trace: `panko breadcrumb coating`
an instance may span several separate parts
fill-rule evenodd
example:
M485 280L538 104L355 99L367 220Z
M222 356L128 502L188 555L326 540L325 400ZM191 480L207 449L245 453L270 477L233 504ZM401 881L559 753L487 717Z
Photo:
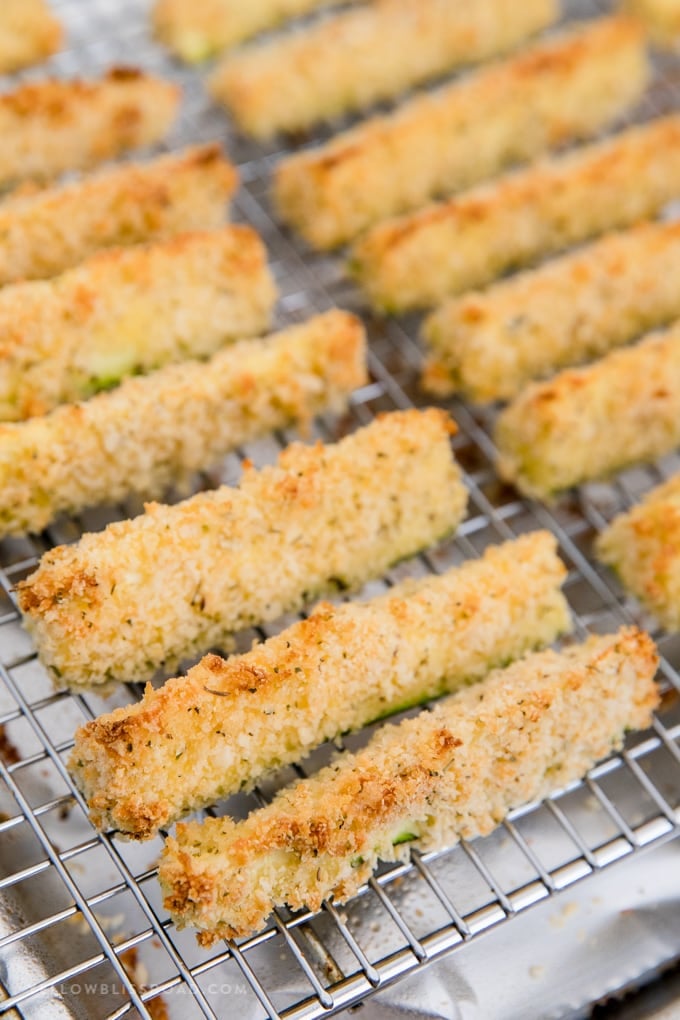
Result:
M47 0L3 0L0 4L0 73L7 74L44 60L58 50L62 44L63 34L61 24L52 13Z
M0 201L0 286L24 279L45 279L73 267L100 249L138 244L188 231L214 229L223 225L227 217L229 201L237 185L237 173L218 145L210 144L192 148L144 163L120 165L70 183L42 189L24 188Z
M592 637L584 645L537 653L442 701L433 711L381 729L361 752L344 755L318 774L282 790L272 802L238 823L226 816L178 825L176 838L167 838L158 873L165 905L179 928L189 924L199 929L198 942L207 947L219 938L247 936L261 929L275 905L317 910L330 895L336 903L348 900L368 880L379 861L407 860L412 845L424 853L490 833L512 809L564 787L622 744L625 731L649 726L659 696L654 679L658 658L651 638L632 627L613 635Z
M372 229L354 248L351 268L374 306L391 312L436 305L448 297L485 284L509 270L528 266L549 255L613 229L624 228L655 214L680 192L680 115L674 115L632 128L613 137L541 162L465 193L445 203L434 204L410 216L390 220Z
M120 382L125 376L146 372L170 362L209 356L226 342L265 333L269 329L277 291L268 268L265 247L253 229L240 225L209 232L182 235L150 245L102 252L54 280L20 283L0 289L0 420L18 420L47 412L59 404L78 401Z
M557 0L481 0L461 4L445 0L376 0L272 40L249 46L223 60L210 79L210 93L228 108L243 132L264 139L280 131L299 131L349 111L360 109L441 75L452 68L484 60L508 50L558 18Z
M597 540L596 551L600 560L614 569L624 585L660 622L667 631L680 631L680 474L652 490L640 504L616 518Z
M444 413L435 409L388 414L335 445L289 446L274 467L247 471L238 487L203 493L175 506L150 505L141 517L111 525L102 533L85 535L78 544L46 552L37 571L18 588L19 603L45 666L55 679L75 688L119 681L148 680L158 668L173 672L181 661L225 644L234 631L279 617L327 591L355 587L454 530L465 514L467 495L448 440L454 425Z
M54 79L23 84L13 91L0 95L0 187L25 179L48 179L69 170L83 170L132 149L157 142L167 134L177 112L181 92L176 85L138 70L116 67L98 81L64 80Z
M680 444L680 324L666 332L652 336L629 348L615 351L589 366L564 371L547 382L530 384L501 414L496 424L497 468L502 478L515 484L522 493L538 498L549 498L559 491L584 482L608 476L636 463L651 461L671 451Z
M571 627L569 608L559 588L567 572L556 553L556 541L548 532L537 532L487 550L484 557L438 577L406 582L368 603L319 604L311 616L246 653L227 660L209 654L184 677L169 681L158 691L149 686L141 703L116 710L84 726L77 732L69 766L87 801L93 823L100 829L114 828L138 839L149 838L185 812L201 807L253 784L269 770L300 760L322 742L400 710L457 689L535 648L547 645Z
M622 0L622 6L633 15L640 18L649 30L655 42L665 46L677 47L680 42L680 0Z
M426 389L442 397L457 391L475 402L513 399L528 382L550 376L561 369L592 359L680 316L680 223L653 223L610 235L580 250L479 292L448 301L427 319L423 332L428 351L423 379Z
M323 7L339 4L343 0L156 0L151 14L156 36L179 57L188 63L198 63L222 51L238 44L267 29L273 28L285 21ZM351 3L357 0L344 0Z
M566 141L589 138L614 120L640 98L650 77L642 31L630 18L604 18L562 31L503 61L484 68L434 92L418 95L388 115L376 117L338 135L328 143L282 159L274 173L274 198L280 216L316 248L329 248L349 240L380 220L421 207L431 199L469 187L493 176L515 163L531 159Z
M267 432L297 422L306 423L317 411L344 408L349 392L366 381L363 326L352 316L337 310L264 340L239 342L204 362L192 361L171 365L145 376L129 379L109 393L102 393L81 404L61 406L48 415L23 422L0 425L0 536L42 530L60 511L73 512L98 503L115 502L132 493L144 496L160 496L173 483L179 484L191 472L208 467L241 444Z

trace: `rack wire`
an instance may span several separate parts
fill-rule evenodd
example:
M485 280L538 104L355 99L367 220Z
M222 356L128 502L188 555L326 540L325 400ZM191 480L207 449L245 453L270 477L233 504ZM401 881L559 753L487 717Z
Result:
M586 778L542 802L514 811L494 835L436 854L413 853L411 862L380 871L352 902L340 909L328 902L320 913L277 911L266 930L251 938L199 951L190 933L177 932L163 910L155 877L160 840L139 846L94 833L64 763L76 725L112 706L94 695L76 696L52 690L20 625L12 590L49 547L141 509L137 503L89 512L74 520L60 520L39 538L0 542L0 1013L21 1016L162 1017L162 1002L180 1000L182 1018L223 1016L226 995L231 1015L309 1020L333 1014L436 959L453 952L544 900L561 897L572 884L677 836L680 831L680 641L655 629L590 556L593 538L613 515L680 466L675 455L652 467L626 472L612 485L589 485L551 510L522 500L494 476L490 413L455 402L449 405L461 429L454 443L470 489L470 513L455 538L366 588L373 595L407 574L442 571L492 544L542 526L554 531L570 572L565 589L575 615L577 639L633 621L650 627L660 646L665 698L651 731L629 739L624 752L593 768ZM56 74L94 74L113 63L131 61L179 79L187 91L181 122L170 147L216 138L224 141L240 166L243 186L237 200L237 216L252 224L265 238L281 292L280 323L291 323L334 305L364 311L335 258L310 255L276 227L267 200L270 169L276 155L230 137L226 118L208 103L196 73L176 68L148 36L148 0L54 0L53 6L69 28L69 47L50 63ZM424 404L416 382L421 359L413 321L377 321L366 315L371 341L370 384L354 395L348 416L318 420L318 435L328 440L371 420L378 412ZM672 62L666 59L640 117L678 105ZM249 796L230 800L229 811L241 816L303 770L287 769ZM257 464L270 461L294 433L285 432L239 451ZM240 458L232 457L209 478L197 479L197 486L236 479ZM604 12L608 4L575 0L566 4L570 17ZM304 767L314 771L331 753L324 747ZM135 688L117 695L119 704L140 695Z

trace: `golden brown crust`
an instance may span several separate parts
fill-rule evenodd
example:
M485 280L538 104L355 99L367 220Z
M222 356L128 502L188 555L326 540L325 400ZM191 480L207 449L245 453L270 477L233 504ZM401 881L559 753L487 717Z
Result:
M23 188L0 202L0 285L24 279L44 279L71 268L101 249L136 244L169 237L182 232L218 228L227 219L228 203L237 185L237 172L215 143L161 157L147 163L121 165L83 178L77 182L41 189Z
M506 408L496 423L497 469L503 478L514 483L522 492L537 498L548 498L563 489L589 480L605 477L630 465L653 460L680 445L680 325L666 332L654 335L629 348L613 352L590 366L564 371L547 382L531 384Z
M219 938L249 935L263 926L274 905L317 909L329 895L341 901L356 893L380 860L403 859L412 843L425 852L491 832L512 808L543 796L577 778L621 743L625 729L647 727L659 698L654 679L658 658L652 640L632 627L608 637L595 637L560 654L550 651L535 654L440 703L433 711L379 731L362 752L341 758L317 775L283 790L270 805L252 813L243 823L221 818L178 825L176 838L167 838L159 872L166 905L178 925L192 924L200 929L199 941L206 946Z
M447 438L452 422L442 411L392 413L332 446L294 444L283 451L276 466L246 472L239 487L201 493L175 506L148 505L145 514L45 554L37 571L18 588L19 600L43 661L54 677L74 687L149 679L159 667L174 671L181 660L223 645L232 632L282 615L325 591L357 586L456 528L464 513L467 496ZM363 379L363 335L355 319L345 315L346 349L353 332L355 349L341 373L342 383L333 383L333 362L323 370L331 377L321 392L318 367L290 372L290 359L283 361L293 396L281 398L265 378L256 402L249 387L241 426L230 433L235 446L253 431L253 409L272 404L268 427L298 407L307 389L307 404L327 403L329 390L341 404L359 375ZM300 327L278 342L281 361L288 346L303 348L297 359L327 358L322 335L332 327L317 322L306 331ZM165 445L155 438L139 445L139 469L132 462L132 451L116 469L127 488L146 467L146 448L153 445L162 451ZM277 357L271 340L244 367L244 351L235 354L237 380L259 361ZM222 398L220 411L205 411L210 436L230 404L242 401ZM186 449L194 451L196 428L190 428ZM178 423L171 419L175 444ZM413 487L402 485L407 476ZM101 464L92 471L101 476Z
M391 114L372 118L318 147L282 159L274 174L274 197L280 216L316 247L332 247L353 238L379 220L421 207L429 200L467 188L567 141L591 137L640 98L649 76L642 32L629 18L607 18L562 31L520 53L435 91L409 100Z
M41 180L48 179L68 170L84 170L131 149L157 142L167 133L176 114L180 96L178 86L135 69L113 68L100 81L64 80L54 79L23 84L13 91L0 95L0 131L4 140L0 152L0 187L28 178Z
M662 46L677 49L680 39L680 5L677 0L623 0L623 7L643 22L648 29L654 41Z
M297 422L303 424L324 408L343 409L350 391L366 381L363 325L354 317L336 310L266 339L241 342L215 354L207 362L189 361L167 366L148 375L127 379L116 389L76 405L62 405L46 416L0 426L0 534L42 530L59 511L71 512L102 502L116 502L132 492L143 496L160 496L172 483L180 483L190 472L210 467L224 454L267 431Z
M115 828L138 839L148 838L182 814L229 795L257 781L267 771L303 758L318 744L408 706L440 695L481 678L491 669L551 641L570 627L569 610L559 588L567 572L556 554L556 540L544 531L487 550L484 556L444 575L407 583L368 603L336 606L321 602L307 620L297 623L246 654L226 660L209 654L184 677L168 681L159 691L149 686L142 702L100 717L79 730L69 764L98 828ZM28 589L29 600L40 595Z
M393 311L437 305L449 296L484 285L506 271L534 264L541 258L610 230L629 226L658 212L665 204L678 194L680 174L680 116L674 115L623 132L611 138L541 162L409 216L386 221L371 230L353 249L352 270L374 305Z
M41 62L59 49L63 40L63 31L60 23L51 12L46 0L2 0L0 7L0 73L7 74L33 64Z
M338 13L309 26L263 43L251 45L226 58L213 74L209 86L214 97L228 108L242 130L262 139L281 131L299 131L343 113L361 109L437 77L458 66L476 63L507 51L556 20L559 8L555 0L524 0L520 5L510 0L478 0L473 4L458 5L447 0L383 0Z
M680 631L680 475L676 475L650 492L639 505L634 506L629 512L619 515L598 538L596 549L598 557L617 572L626 588L636 596L646 608L650 610L668 631Z
M441 396L458 391L474 401L513 399L528 382L550 376L561 369L590 360L680 316L680 225L674 222L645 224L624 232L608 235L598 242L495 285L446 302L426 321L423 332L429 353L423 373L426 389Z
M282 22L317 9L336 4L340 0L245 0L156 0L151 13L156 36L182 59L190 63L199 62L240 43L262 31L275 27Z
M267 265L265 247L252 228L236 225L209 232L186 234L150 245L101 252L54 280L22 283L0 289L0 420L18 420L46 413L59 404L84 399L121 381L123 377L149 371L175 361L210 356L227 342L267 332L277 292Z

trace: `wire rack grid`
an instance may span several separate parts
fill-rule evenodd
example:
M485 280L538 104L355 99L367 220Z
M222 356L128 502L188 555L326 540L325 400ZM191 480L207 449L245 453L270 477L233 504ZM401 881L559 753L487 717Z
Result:
M492 836L438 854L413 854L410 863L379 872L353 901L341 909L327 902L320 914L277 912L266 930L252 938L199 951L190 933L176 931L163 910L155 877L160 840L139 846L94 833L64 763L76 725L112 706L97 697L53 692L20 625L12 590L48 547L141 509L135 502L60 521L38 538L0 542L0 1013L24 1017L161 1017L168 1002L171 1016L216 1018L232 1015L306 1020L331 1015L470 941L584 878L678 835L680 828L680 640L655 630L591 557L593 537L613 515L680 466L679 457L621 475L615 484L587 486L552 510L521 500L494 476L490 413L457 402L449 405L461 429L453 441L470 489L470 513L455 538L368 586L365 594L376 594L407 574L442 571L494 543L542 526L553 530L570 570L565 590L575 614L577 638L633 621L649 625L660 646L665 699L651 731L631 738L624 751L593 769L586 778L543 802L515 811ZM343 278L338 259L310 255L276 227L266 201L270 169L276 155L230 137L225 117L207 103L198 74L175 67L149 38L147 0L53 0L55 9L69 28L69 46L50 63L55 73L95 73L115 62L132 61L180 80L187 90L181 121L170 147L216 138L224 141L241 168L242 184L236 211L265 237L281 293L279 322L291 323L335 304L362 312L359 296ZM341 419L322 417L315 426L321 439L333 439L384 411L424 404L416 383L421 357L412 321L377 321L364 314L369 327L371 383L353 396L350 412ZM663 66L640 116L671 108L678 103L672 61ZM286 769L251 795L231 799L228 811L240 816L304 770ZM239 451L257 464L268 462L295 434L286 432ZM233 457L196 486L235 480L241 459ZM602 13L608 5L589 0L567 4L569 17ZM304 767L313 772L332 752L324 747ZM134 689L116 695L120 704L140 694ZM243 636L243 647L272 629Z

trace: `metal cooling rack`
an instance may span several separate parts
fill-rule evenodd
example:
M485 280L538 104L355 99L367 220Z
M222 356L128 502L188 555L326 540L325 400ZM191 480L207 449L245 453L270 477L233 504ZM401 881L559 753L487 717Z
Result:
M190 932L177 933L162 908L154 871L161 840L139 846L94 833L64 764L75 726L113 705L96 697L53 692L19 623L12 587L34 569L44 549L141 509L134 503L59 522L37 539L0 542L0 864L0 1013L27 1018L161 1016L166 1005L171 1016L312 1019L336 1013L457 949L461 959L484 932L520 930L519 915L543 901L563 908L566 890L588 875L640 872L644 849L668 843L680 832L680 640L655 632L663 657L664 705L650 732L631 738L624 752L595 767L585 779L543 802L515 811L493 836L440 854L413 855L411 863L382 871L342 910L328 903L320 914L278 912L265 931L252 938L199 951ZM230 138L226 118L207 103L197 73L175 67L148 37L146 0L52 0L69 30L69 47L48 65L53 72L95 74L115 62L133 62L180 79L186 90L183 116L169 147L216 138L224 141L241 168L243 182L236 213L264 235L282 294L278 319L288 324L335 304L362 311L335 258L312 256L276 228L267 203L268 174L275 155ZM677 456L652 468L628 472L613 485L588 486L553 512L521 500L494 477L488 415L457 403L450 405L461 430L454 443L470 487L470 513L454 540L399 568L365 590L374 595L403 575L443 570L481 552L484 547L541 526L553 530L570 571L565 590L576 616L576 637L611 630L631 620L652 626L591 558L592 539L609 518L680 466ZM371 420L377 412L423 404L416 382L420 357L414 323L369 320L371 384L355 394L347 417L319 419L318 434L328 440ZM677 64L667 59L640 116L677 106ZM252 796L230 800L229 811L240 816L301 771L286 769ZM284 433L241 451L257 463L269 462L293 434ZM230 457L221 470L196 485L236 480L240 458ZM570 17L606 11L606 4L568 2ZM312 771L329 756L325 747L304 766ZM117 704L140 694L134 689L116 694ZM26 75L40 78L45 67Z

